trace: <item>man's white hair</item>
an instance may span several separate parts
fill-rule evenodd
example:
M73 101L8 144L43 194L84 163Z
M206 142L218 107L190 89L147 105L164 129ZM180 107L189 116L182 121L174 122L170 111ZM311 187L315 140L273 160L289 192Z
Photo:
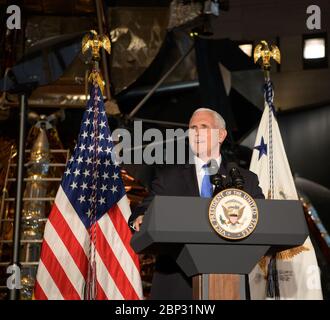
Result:
M226 124L225 121L221 115L217 112L211 109L207 108L199 108L195 110L191 117L192 118L196 113L201 112L208 112L212 113L213 116L216 121L219 125L219 127L224 129L226 128Z

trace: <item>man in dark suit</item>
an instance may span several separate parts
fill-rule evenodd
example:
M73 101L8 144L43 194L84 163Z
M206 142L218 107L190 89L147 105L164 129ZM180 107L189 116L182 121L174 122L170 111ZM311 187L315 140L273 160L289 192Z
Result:
M155 195L178 196L191 196L212 197L213 187L210 181L210 174L208 170L210 160L216 161L219 169L219 173L225 180L229 174L226 163L222 159L220 151L221 145L225 139L227 134L224 120L218 113L210 109L200 108L195 111L192 116L189 123L189 141L190 147L194 155L192 163L181 165L170 165L157 168L153 179L149 196L144 199L143 203L136 208L129 220L129 224L135 231L139 231L143 218L144 214ZM152 284L151 295L151 299L192 299L192 294L191 279L187 278L176 264L175 259L178 252L172 252L171 256L165 255L159 255L157 258L155 271ZM244 182L244 190L254 198L264 198L256 175L250 171L240 168L239 170Z

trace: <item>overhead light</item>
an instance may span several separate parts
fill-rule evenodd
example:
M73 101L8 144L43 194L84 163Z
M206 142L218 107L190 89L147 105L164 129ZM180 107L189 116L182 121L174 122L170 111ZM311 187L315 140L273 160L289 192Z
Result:
M240 44L239 47L246 55L250 57L252 56L252 52L253 46L250 42L249 44L245 43L247 44Z
M311 39L305 39L304 42L303 55L304 59L314 59L325 58L325 39L323 38L313 38Z
M327 33L319 33L317 34L311 34L303 35L303 45L302 49L303 65L304 69L326 68L328 67L327 42Z

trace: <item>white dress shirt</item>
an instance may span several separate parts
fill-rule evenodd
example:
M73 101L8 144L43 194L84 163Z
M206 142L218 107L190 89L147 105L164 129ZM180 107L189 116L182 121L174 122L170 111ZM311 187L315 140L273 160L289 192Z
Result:
M194 156L194 157L195 166L197 179L198 183L199 191L200 195L201 193L202 182L205 174L205 170L203 169L203 165L204 165L207 163L205 162L196 156ZM220 168L220 166L222 159L220 154L220 157L216 159L218 167ZM213 184L213 191L215 186Z

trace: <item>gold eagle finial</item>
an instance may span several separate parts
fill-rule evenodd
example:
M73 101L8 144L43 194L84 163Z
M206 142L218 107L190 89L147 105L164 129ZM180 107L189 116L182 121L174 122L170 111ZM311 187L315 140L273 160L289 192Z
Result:
M90 30L89 33L84 36L82 40L82 53L84 54L87 50L91 48L93 60L98 61L100 60L100 49L103 47L110 55L111 51L111 43L108 37L109 36L104 35L100 36L98 34L95 30Z
M91 49L92 55L92 59L94 63L94 67L88 78L88 81L99 86L103 95L104 89L105 84L100 73L98 69L98 63L100 59L100 49L103 47L110 55L111 51L111 43L109 39L106 35L99 36L95 30L91 30L82 38L82 53L85 54L87 50Z
M270 70L270 61L272 57L279 65L281 62L281 56L279 48L275 45L271 45L270 48L268 44L265 40L263 40L255 47L254 52L254 63L257 63L260 59L260 65L261 63L263 69L266 70Z

